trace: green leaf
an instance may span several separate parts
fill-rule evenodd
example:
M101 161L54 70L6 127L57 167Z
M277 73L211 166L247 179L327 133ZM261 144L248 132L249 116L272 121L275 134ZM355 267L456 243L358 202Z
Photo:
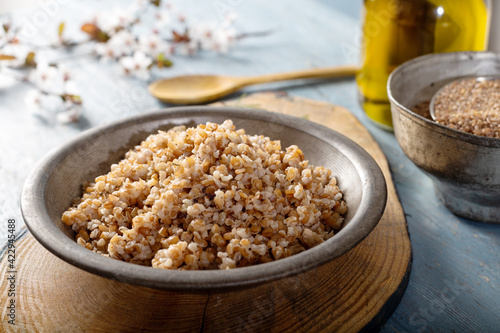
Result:
M166 59L164 60L163 61L163 66L166 67L171 67L173 65L172 61L168 60L170 59Z
M25 59L25 63L24 66L29 67L36 67L35 54L34 52L29 52Z
M61 22L58 27L58 34L59 38L63 38L62 37L65 27L65 23L63 22Z
M165 57L163 53L160 53L157 57L156 61L155 62L158 68L169 67L170 67L173 65L172 61L166 58Z
M106 33L101 30L99 30L97 36L97 41L100 42L107 42L110 38L110 36Z
M82 104L82 102L81 97L77 95L67 94L64 94L60 95L61 99L65 102L67 101L71 102L75 104Z

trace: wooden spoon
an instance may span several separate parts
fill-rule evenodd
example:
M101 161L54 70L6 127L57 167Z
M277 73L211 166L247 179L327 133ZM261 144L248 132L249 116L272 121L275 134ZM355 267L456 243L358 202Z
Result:
M204 103L218 99L249 85L263 83L296 79L315 78L329 78L354 75L359 70L357 66L350 65L327 68L322 68L275 74L245 77L216 76L212 75L190 75L158 80L150 84L148 88L150 93L161 101L173 104L197 104Z

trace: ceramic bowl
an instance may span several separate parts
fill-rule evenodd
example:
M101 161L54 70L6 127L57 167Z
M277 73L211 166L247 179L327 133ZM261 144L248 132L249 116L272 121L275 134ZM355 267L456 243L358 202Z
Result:
M412 110L416 104L425 101L430 101L436 92L449 82L466 77L495 76L500 74L500 54L485 52L458 52L454 53L432 54L410 60L394 70L388 81L388 93L390 101L395 135L405 154L432 179L437 196L455 215L478 221L494 223L500 223L500 139L478 136L453 129L439 124L432 120L429 115Z
M234 288L254 285L304 272L326 263L350 250L370 233L382 216L386 203L386 184L382 172L371 156L355 143L335 131L303 119L260 110L217 107L178 107L133 117L87 131L47 155L34 169L25 182L21 197L22 212L29 230L40 243L55 255L71 264L98 275L123 282L155 288L175 290L200 290ZM229 270L183 271L155 269L108 258L76 245L72 229L61 222L61 215L82 192L82 182L92 180L97 176L108 172L111 164L122 159L126 151L160 129L165 130L178 125L194 126L208 121L220 123L231 118L237 128L244 128L248 134L262 134L281 141L283 148L295 143L302 149L306 157L312 164L325 166L333 170L348 206L348 212L342 229L331 239L313 248L290 257L273 262Z

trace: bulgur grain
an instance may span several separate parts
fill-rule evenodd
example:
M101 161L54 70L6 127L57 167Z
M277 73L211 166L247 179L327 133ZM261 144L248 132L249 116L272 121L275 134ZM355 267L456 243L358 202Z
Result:
M465 132L481 136L500 138L500 79L495 79L479 80L472 78L453 82L443 88L435 98L434 105L434 114L437 122L446 126Z
M236 131L231 121L227 120L222 124L207 123L194 128L176 127L167 132L161 131L152 135L126 154L123 160L111 166L110 172L96 178L94 182L84 184L84 195L64 213L61 220L75 230L77 243L100 254L124 261L166 269L228 269L277 260L305 250L327 240L341 227L347 207L331 171L322 167L310 167L299 147L292 145L282 152L280 142L261 136L248 136L242 129Z

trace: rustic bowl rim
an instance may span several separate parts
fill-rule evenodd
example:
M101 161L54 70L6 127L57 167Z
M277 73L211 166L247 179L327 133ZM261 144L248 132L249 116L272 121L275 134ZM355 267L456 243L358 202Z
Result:
M385 179L379 166L369 154L357 144L343 135L326 127L301 118L278 114L263 110L233 107L187 106L169 108L133 116L87 130L65 143L54 149L38 162L27 178L22 189L21 200L22 214L29 230L42 245L56 256L75 266L92 273L122 282L159 289L203 291L214 289L239 288L258 284L298 274L318 267L349 251L366 237L374 228L382 217L387 202L387 191ZM165 270L136 265L105 257L83 248L63 233L49 217L45 207L45 186L52 169L56 169L54 163L70 153L72 147L93 138L101 132L133 125L138 122L153 121L159 117L173 118L178 117L185 118L209 115L222 115L229 118L235 117L273 122L313 135L328 144L335 142L335 147L351 161L359 175L363 185L363 195L357 212L346 226L331 239L313 248L290 257L273 262L247 267L228 270L194 271L185 271Z
M397 67L389 76L387 84L387 92L389 100L393 105L397 106L398 113L402 114L412 119L417 123L431 125L430 129L441 134L453 137L466 142L477 145L496 148L500 146L500 138L493 138L475 135L470 133L460 131L446 126L422 116L414 112L397 100L392 93L392 86L396 77L402 72L406 71L414 65L432 60L436 62L451 61L466 61L474 58L487 59L498 58L500 63L500 53L481 51L463 51L457 52L436 53L420 56L405 62ZM465 77L458 77L455 79L465 78ZM400 110L404 110L403 114ZM473 76L466 76L472 78Z

